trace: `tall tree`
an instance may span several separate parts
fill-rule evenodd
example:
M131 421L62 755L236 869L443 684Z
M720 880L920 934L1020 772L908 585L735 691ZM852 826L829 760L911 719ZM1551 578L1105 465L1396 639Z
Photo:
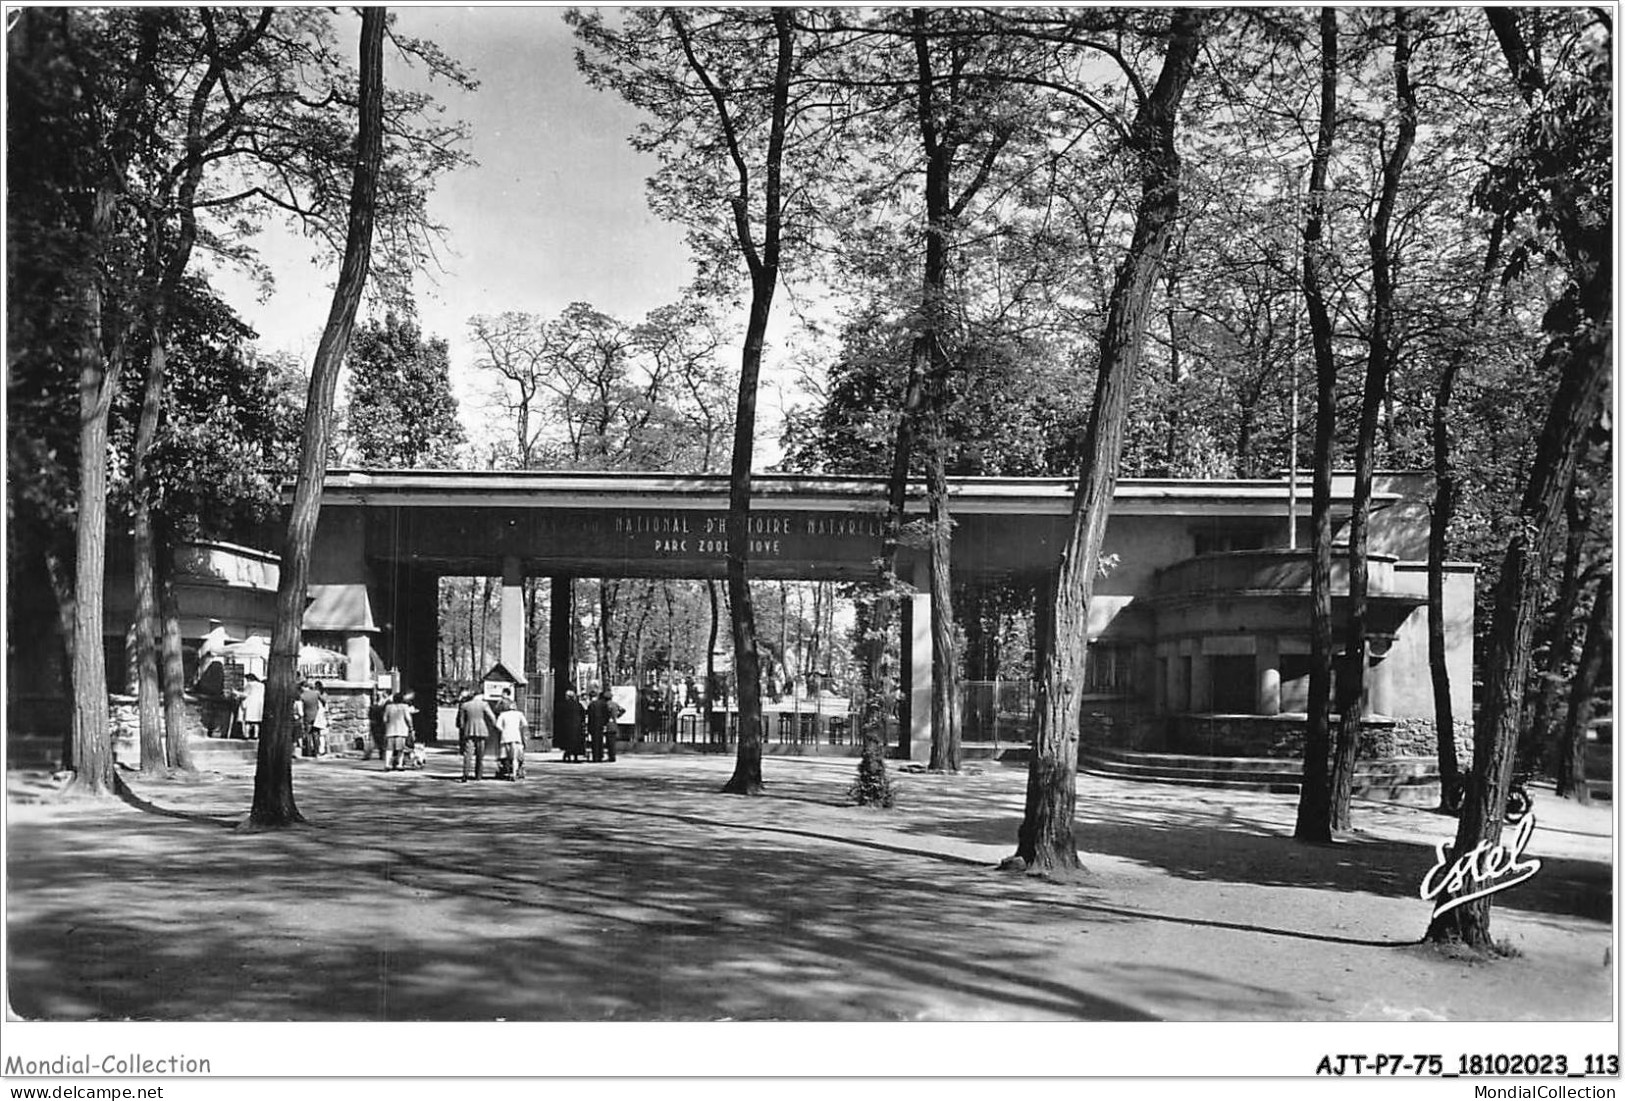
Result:
M383 45L386 9L363 8L360 42L359 125L349 206L349 227L330 312L313 363L302 438L299 467L280 564L276 618L269 657L264 719L258 749L253 801L246 825L255 828L284 827L303 821L294 799L292 769L297 673L311 546L320 509L338 371L346 355L369 267L383 148Z
M464 435L450 386L448 348L444 338L424 337L416 323L390 310L381 324L375 317L355 333L350 346L347 416L351 448L362 465L399 468L451 466Z
M1046 626L1036 705L1038 724L1030 760L1024 813L1015 854L1005 863L1035 873L1065 876L1080 867L1073 831L1089 608L1120 460L1126 415L1143 344L1146 318L1179 207L1180 159L1175 140L1179 108L1202 44L1208 14L1191 9L1174 9L1166 29L1166 49L1159 75L1149 91L1136 82L1137 111L1123 141L1133 158L1140 186L1132 239L1113 284L1106 323L1100 342L1097 379L1083 446L1084 456L1073 501L1070 532L1061 557L1053 602Z
M74 516L71 657L72 722L67 762L74 773L72 788L93 795L107 794L113 785L113 757L107 734L106 668L102 643L107 522L110 414L128 358L133 290L128 274L135 245L122 211L145 135L150 129L162 15L152 12L41 9L20 12L8 30L9 86L8 133L42 139L25 157L21 187L8 182L8 193L25 208L8 210L8 227L27 223L26 232L62 270L38 287L47 296L34 301L50 312L44 336L74 367L77 395L77 498ZM12 127L19 110L32 113L31 126Z
M154 513L151 461L163 411L174 309L199 234L198 209L208 155L240 139L242 106L230 103L229 89L224 119L210 109L226 78L239 72L246 56L266 37L273 11L267 8L223 32L209 8L197 12L201 30L198 53L161 61L170 71L185 72L189 64L198 64L201 74L188 93L174 96L182 118L176 161L167 165L141 204L145 249L142 295L147 347L145 381L132 458L135 619L138 709L142 768L161 770L184 763L167 755L165 745L185 745L180 708L176 706L180 685L173 685L166 699L160 672L164 667L173 675L174 665L160 662L164 633L158 565L162 554L159 535L168 528ZM187 37L184 27L178 37L184 51Z
M688 224L700 261L717 273L742 261L748 275L748 314L743 344L730 473L726 560L739 710L739 741L735 771L723 790L752 795L762 790L760 663L748 576L750 500L758 382L773 299L778 285L786 201L783 179L786 143L791 121L791 77L795 60L795 36L789 11L637 9L627 12L623 28L611 29L600 14L569 13L577 35L598 57L578 50L578 64L594 85L610 88L660 121L644 127L633 143L662 155L662 171L652 182L662 189L654 202Z
M298 409L291 389L294 381L279 363L252 355L253 332L195 276L188 276L165 297L163 333L140 332L134 344L135 358L163 377L162 390L154 396L150 375L140 392L122 396L114 408L113 441L117 453L140 457L116 486L115 502L132 516L137 594L149 588L145 613L138 607L137 634L144 622L150 635L137 643L138 693L160 698L164 722L143 724L140 732L142 769L190 769L185 717L183 644L172 576L174 550L178 541L221 538L248 542L274 512L280 478L292 471L289 441L296 437ZM142 568L144 526L151 562ZM155 339L170 346L156 357L150 347Z
M1555 386L1500 567L1484 680L1483 703L1474 736L1474 760L1453 850L1460 854L1499 840L1513 770L1539 595L1568 489L1609 381L1612 343L1612 27L1607 17L1584 12L1531 13L1537 27L1550 18L1562 40L1553 74L1546 73L1532 59L1523 12L1492 8L1488 15L1527 108L1507 157L1484 196L1491 210L1528 223L1529 240L1514 251L1514 265L1549 254L1565 283L1541 320L1547 341L1539 365ZM1426 936L1432 942L1459 942L1480 950L1492 950L1491 894L1481 894L1432 917ZM1461 893L1478 892L1483 884L1468 875Z
M1014 112L987 90L999 86L985 78L970 80L966 71L997 69L983 43L1005 41L973 25L965 35L952 25L947 34L939 34L927 10L916 8L908 11L910 37L915 56L915 110L924 174L925 235L916 328L911 346L909 377L893 461L891 492L892 524L900 526L910 447L918 419L924 426L929 529L927 539L932 624L932 699L930 769L957 773L959 768L958 675L957 641L953 625L950 516L947 491L949 371L947 307L950 253L967 209L990 178L999 155L1012 137ZM973 154L974 172L955 187L956 161L964 150Z
M1371 308L1364 383L1356 442L1352 513L1348 529L1349 605L1339 683L1339 721L1331 774L1331 829L1350 829L1350 812L1356 756L1366 714L1365 690L1369 660L1368 615L1369 576L1368 543L1376 443L1394 361L1394 287L1395 247L1392 237L1394 213L1406 164L1415 139L1417 124L1416 91L1410 76L1412 45L1409 8L1393 10L1393 39L1391 67L1398 117L1393 143L1383 158L1380 189L1368 239L1372 274Z
M1444 570L1448 549L1448 534L1456 512L1460 492L1451 432L1452 406L1457 380L1468 361L1469 337L1481 324L1498 271L1505 224L1499 217L1493 221L1465 332L1439 375L1433 406L1430 436L1433 463L1434 495L1430 512L1427 594L1428 598L1428 659L1434 703L1435 727L1441 785L1441 809L1459 777L1454 714L1447 658L1444 594Z
M1318 124L1312 157L1303 235L1304 246L1302 282L1316 368L1316 422L1312 462L1311 518L1311 649L1303 774L1294 832L1299 841L1329 842L1333 813L1330 769L1332 661L1331 548L1331 486L1335 427L1337 370L1331 316L1326 297L1326 261L1323 240L1330 159L1336 135L1338 71L1338 19L1336 9L1324 6L1319 13L1321 81Z

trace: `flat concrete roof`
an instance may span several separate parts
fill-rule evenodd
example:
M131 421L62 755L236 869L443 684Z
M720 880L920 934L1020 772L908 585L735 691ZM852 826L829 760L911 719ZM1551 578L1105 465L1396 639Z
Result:
M489 471L336 469L328 471L324 485L324 506L587 508L597 507L726 509L728 501L727 475L550 471ZM1204 480L1164 479L1120 479L1114 497L1113 514L1283 516L1290 496L1287 478ZM887 479L876 477L764 473L752 475L753 506L783 510L855 509L864 512L885 512ZM972 514L1069 515L1077 481L1072 478L949 478L951 509ZM1353 477L1346 474L1333 478L1333 505L1347 507L1352 500ZM1299 476L1297 505L1301 517L1309 514L1311 487L1308 476ZM908 512L924 511L924 483L914 480L909 487ZM1375 502L1398 500L1398 494L1377 492Z
M729 495L727 475L553 471L355 470L329 470L324 485L323 518L359 514L366 555L450 574L481 574L506 557L519 559L527 573L653 577L719 577L725 565L723 535ZM754 578L864 578L872 575L887 505L886 478L767 473L753 476L750 566ZM950 478L954 568L961 576L1037 574L1052 569L1070 536L1074 478ZM1180 522L1218 530L1229 524L1286 528L1290 489L1285 479L1245 480L1124 479L1117 485L1107 549L1134 543L1134 570L1150 568L1190 554ZM1353 481L1346 475L1334 481L1334 510L1338 520L1348 515ZM921 553L906 540L899 553L899 571L908 578L924 567ZM908 495L909 519L921 518L927 510L923 483L913 482ZM1300 477L1295 515L1302 521L1310 515L1311 485ZM1378 504L1400 500L1399 493L1378 493ZM1139 536L1117 525L1131 518Z

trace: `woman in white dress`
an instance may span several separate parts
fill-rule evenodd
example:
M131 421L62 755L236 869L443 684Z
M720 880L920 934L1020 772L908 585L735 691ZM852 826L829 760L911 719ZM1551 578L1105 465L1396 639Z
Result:
M242 719L245 737L249 739L257 739L259 735L259 728L263 718L265 691L265 684L256 673L249 673L245 675L244 696L242 706Z

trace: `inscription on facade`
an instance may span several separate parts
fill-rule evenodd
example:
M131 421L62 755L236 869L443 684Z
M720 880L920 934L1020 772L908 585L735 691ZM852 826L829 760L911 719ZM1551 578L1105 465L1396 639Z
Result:
M533 563L552 561L662 561L678 567L684 562L720 566L727 555L727 515L723 509L610 509L507 510L506 509L423 510L403 521L381 510L370 518L369 542L377 554L390 558L409 546L413 555L454 560L468 556L514 555ZM885 517L874 513L764 509L750 513L747 554L753 560L793 565L797 562L867 568L880 553Z
M843 558L872 556L883 529L878 516L761 512L750 514L748 552L752 558ZM629 554L647 553L659 557L724 557L727 549L727 516L720 513L652 512L639 511L610 514L607 521L610 533L623 539ZM595 534L605 519L598 517L578 517L580 535Z

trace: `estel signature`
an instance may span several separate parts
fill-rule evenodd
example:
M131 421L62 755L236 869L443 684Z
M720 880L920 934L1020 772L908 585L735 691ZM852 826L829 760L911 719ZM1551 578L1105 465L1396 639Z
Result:
M1517 823L1510 843L1484 841L1451 863L1446 842L1436 843L1437 861L1421 882L1420 898L1436 900L1442 893L1451 896L1437 902L1433 912L1435 918L1457 906L1519 884L1532 877L1542 867L1538 858L1521 859L1534 831L1535 817L1531 812Z

